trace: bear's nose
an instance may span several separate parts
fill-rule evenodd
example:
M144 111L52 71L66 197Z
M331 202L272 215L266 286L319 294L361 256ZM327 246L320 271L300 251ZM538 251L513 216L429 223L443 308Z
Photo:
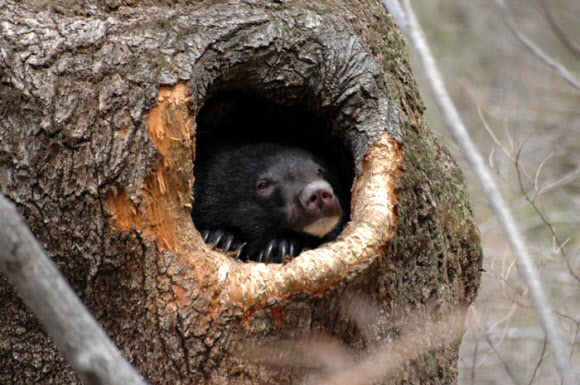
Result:
M315 181L305 185L300 194L299 199L303 207L309 212L316 212L321 211L332 204L335 198L331 185L325 181Z

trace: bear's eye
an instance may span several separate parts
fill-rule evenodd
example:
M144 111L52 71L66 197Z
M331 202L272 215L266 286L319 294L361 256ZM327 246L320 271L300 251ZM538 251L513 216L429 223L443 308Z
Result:
M260 180L257 185L257 189L262 192L268 189L272 184L270 181L266 180Z
M323 170L321 168L317 168L316 170L316 174L319 178L323 178Z

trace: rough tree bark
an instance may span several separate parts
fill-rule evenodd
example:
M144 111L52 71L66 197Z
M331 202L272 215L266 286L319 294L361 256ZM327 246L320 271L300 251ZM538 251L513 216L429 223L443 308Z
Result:
M410 70L402 37L378 1L206 1L192 6L121 8L113 1L101 6L56 5L0 0L0 189L10 198L74 289L124 353L150 383L198 383L203 384L298 383L307 379L321 382L334 367L324 358L336 350L321 348L320 341L338 341L352 357L363 357L376 347L414 331L409 325L427 325L446 320L446 315L471 303L477 290L482 255L461 172L446 150L436 142L422 119L423 106ZM190 218L196 138L196 116L209 96L229 90L249 92L285 106L301 106L325 121L354 157L355 178L352 189L351 221L336 241L307 252L286 265L245 264L213 251L203 243ZM0 383L78 383L78 379L4 278L0 276ZM419 349L399 370L384 373L384 383L453 383L461 330L447 330L452 342ZM426 346L438 336L425 333ZM275 346L287 348L284 355Z

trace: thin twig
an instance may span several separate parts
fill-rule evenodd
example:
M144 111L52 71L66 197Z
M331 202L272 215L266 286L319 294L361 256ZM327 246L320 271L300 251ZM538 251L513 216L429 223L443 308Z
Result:
M524 34L519 29L511 14L509 7L505 4L503 0L495 0L496 2L503 10L504 19L508 27L520 42L530 50L535 55L578 90L580 91L580 81L560 63L543 50Z
M549 160L554 156L554 153L551 153L541 162L536 171L536 174L534 180L534 196L530 200L535 201L539 195L538 192L538 183L542 168L547 162Z
M514 147L513 152L517 153L514 155L504 147L492 131L481 113L479 115L484 126L494 141L503 151L507 158L513 162L516 170L518 183L518 194L524 198L524 201L531 205L543 224L548 228L553 237L554 242L558 247L556 253L562 255L570 273L575 279L580 280L580 274L571 266L570 259L564 247L569 238L563 242L558 237L555 227L542 210L538 206L536 202L537 198L543 193L564 183L567 183L577 177L580 172L580 167L567 174L559 179L539 188L539 176L544 165L553 155L552 153L540 163L533 182L534 189L534 193L532 197L529 196L525 188L522 175L528 179L529 177L519 161L520 155L523 151L524 144L518 147ZM512 187L501 175L493 162L490 161L491 166L494 170L499 178L508 186ZM517 137L514 143L519 143ZM507 138L511 141L509 134Z
M528 385L532 385L540 367L544 357L546 351L547 343L547 338L545 335L543 344L541 354L540 352L540 357L538 361L530 378Z
M478 105L477 111L481 121L484 127L494 142L502 151L509 159L513 161L512 152L508 150L509 149L505 146L503 144L496 135L495 133L490 127L481 110ZM511 139L508 135L508 138L510 141L511 144Z
M493 351L502 365L506 373L514 385L520 385L516 378L516 377L512 372L509 366L505 361L500 353L497 349L486 330L484 330L478 311L474 308L472 308L471 319L475 320L475 324L479 330L483 339L484 339Z
M580 319L576 321L576 325L575 332L572 338L572 342L573 344L576 340L579 334L580 330ZM572 348L570 351L570 359L572 359L572 356L574 351Z
M549 230L556 245L558 245L558 252L563 258L571 275L576 279L580 281L580 274L574 270L570 263L566 250L564 246L567 241L561 242L554 226L542 209L541 210L536 201L540 193L536 190L534 190L534 194L531 198L525 189L521 175L523 173L520 165L516 160L515 165L519 184L520 194L531 206L544 224Z
M551 28L556 35L560 40L576 57L580 58L580 46L571 40L568 36L558 24L554 19L546 3L546 0L541 0L540 4L542 7L547 20Z
M17 211L15 206L0 192L0 269L61 350L69 362L86 384L122 385L126 384L145 385L146 383L122 355L70 287L53 262L49 259L28 227Z
M577 385L562 332L551 309L537 270L529 255L523 239L507 204L503 198L493 176L467 131L448 93L422 30L411 7L409 0L403 0L409 31L409 36L425 71L435 100L452 135L480 183L503 229L512 250L516 257L520 273L529 290L535 304L542 325L548 337L560 377L565 385Z
M479 339L475 338L475 334L472 328L472 332L474 337L475 343L472 362L471 364L471 368L470 373L471 383L473 384L475 383L476 373L475 368L476 370L478 351L479 353Z
M567 173L567 174L556 180L548 183L538 189L537 195L541 195L541 194L546 192L561 185L567 184L579 176L580 176L580 166L575 169Z

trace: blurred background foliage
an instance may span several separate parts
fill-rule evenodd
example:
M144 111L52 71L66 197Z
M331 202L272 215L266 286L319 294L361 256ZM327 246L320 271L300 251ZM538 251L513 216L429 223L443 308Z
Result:
M572 45L580 46L580 0L506 0L511 16L493 0L413 0L412 4L423 27L455 103L483 155L487 156L527 242L530 253L534 256L553 307L567 336L572 362L580 377L580 92L525 47L513 34L506 22L510 16L522 32L580 79L580 56L566 45L549 22L550 18L558 25ZM482 236L485 258L480 292L468 318L468 330L462 341L459 365L460 384L558 384L559 378L545 343L544 334L501 230L467 165L463 163L469 182L473 207ZM417 59L410 48L411 61L427 107L426 118L432 129L449 148L460 163L464 161L451 140L429 91Z

